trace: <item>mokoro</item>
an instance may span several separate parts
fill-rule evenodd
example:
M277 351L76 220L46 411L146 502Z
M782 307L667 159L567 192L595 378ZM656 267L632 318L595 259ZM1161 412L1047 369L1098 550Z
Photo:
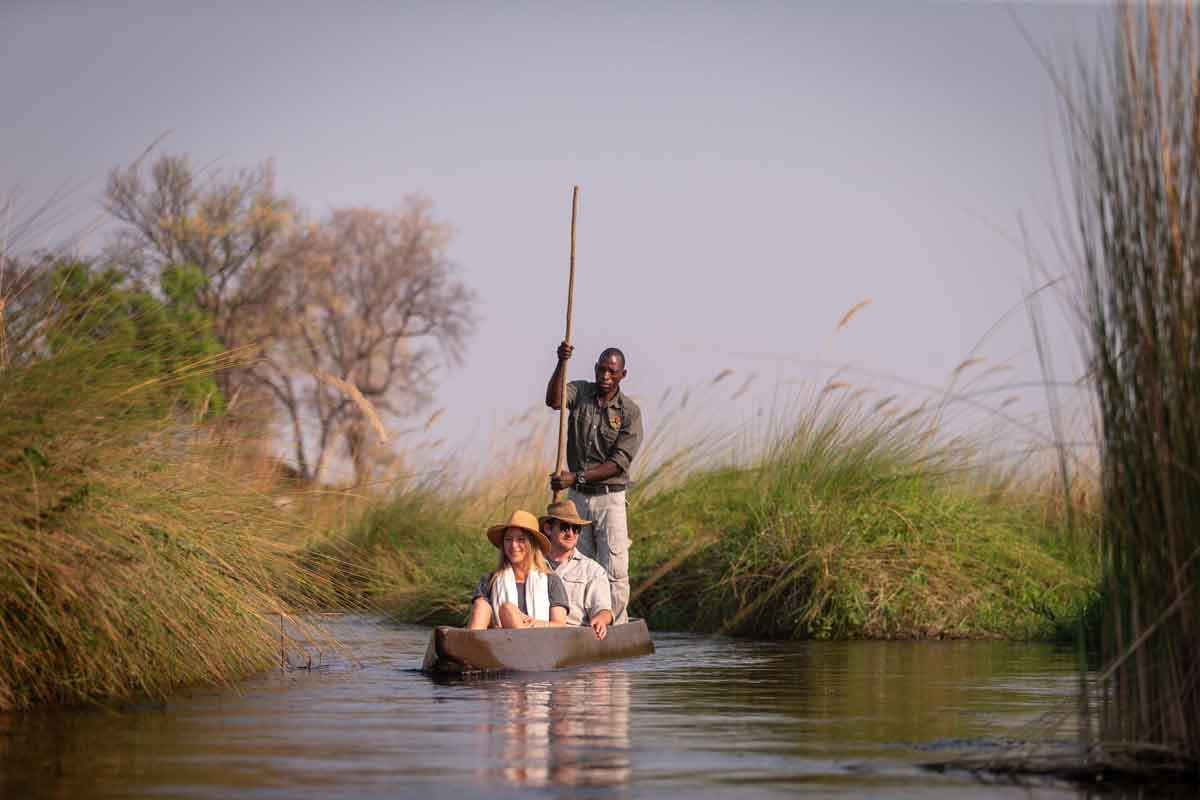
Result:
M590 626L576 626L545 628L472 630L442 626L434 628L424 659L422 669L427 672L442 674L466 674L480 672L521 671L544 671L654 653L654 648L647 626L642 619L634 619L625 624L610 626L604 640L597 640Z

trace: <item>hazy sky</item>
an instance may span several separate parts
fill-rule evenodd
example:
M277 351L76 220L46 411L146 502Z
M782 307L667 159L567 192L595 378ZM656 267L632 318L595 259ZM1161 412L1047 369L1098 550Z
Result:
M952 370L1033 281L1018 246L1018 213L1042 231L1057 208L1050 152L1059 128L1052 82L1013 20L1016 15L1037 43L1065 62L1075 46L1092 46L1105 8L1094 6L866 3L81 3L0 1L1 189L40 199L65 182L79 188L70 202L82 222L94 215L106 170L129 162L166 130L164 148L233 169L274 157L280 186L316 215L343 204L393 208L409 193L425 194L458 232L450 254L481 299L482 322L462 367L443 376L435 405L447 407L436 432L460 444L484 443L514 415L539 402L564 324L571 186L581 185L573 377L584 377L602 346L620 345L630 357L626 390L642 398L652 427L656 400L669 387L703 387L723 368L735 373L707 393L703 411L722 419L745 415L791 381L828 377L817 361L899 376L920 384L943 385ZM1028 322L1018 313L985 343L981 355L1030 364ZM866 297L873 301L834 336L839 316ZM753 372L753 390L735 404L722 402Z

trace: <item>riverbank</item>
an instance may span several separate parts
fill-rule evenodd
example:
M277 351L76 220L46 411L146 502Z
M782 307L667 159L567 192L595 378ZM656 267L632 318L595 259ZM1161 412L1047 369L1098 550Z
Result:
M286 661L293 646L279 625L305 609L371 605L404 622L462 624L477 576L494 568L496 553L481 531L517 506L537 511L546 503L544 447L518 448L529 456L466 482L450 468L374 503L345 493L288 487L268 459L252 457L258 445L195 415L191 422L179 404L179 383L215 368L215 363L144 364L123 350L105 358L102 344L90 343L26 365L10 365L0 402L0 710L163 696L182 685L226 683ZM754 638L1048 638L1072 626L1094 594L1098 574L1087 514L1068 527L1061 494L1006 477L962 444L941 444L920 415L886 415L856 403L818 400L779 420L757 446L736 451L691 438L687 448L652 443L631 496L633 610L659 631L725 632Z
M672 475L662 466L683 461L683 453L660 455L630 495L632 610L658 630L717 631L758 638L914 638L977 637L1044 639L1069 634L1094 598L1099 566L1089 514L1078 506L1069 525L1064 500L1052 481L1018 480L987 465L978 452L958 444L938 444L923 417L885 416L852 402L812 404L773 426L774 432L752 457L722 456ZM516 506L539 511L548 499L540 484L551 465L531 462L512 469L502 485L455 486L452 493L435 481L372 507L326 549L344 563L355 563L360 594L400 621L461 625L477 576L494 568L496 553L481 531Z
M0 710L164 696L182 685L226 683L281 663L293 648L281 624L305 609L372 605L401 621L462 624L476 578L494 568L496 552L481 532L518 506L539 512L548 499L546 449L536 437L518 447L497 447L498 461L471 478L450 465L376 500L320 487L289 486L261 442L239 436L235 415L211 416L215 370L235 366L243 354L181 355L156 336L135 347L119 336L98 337L90 318L58 312L45 352L13 355L0 392ZM825 388L734 448L728 436L688 433L663 423L640 457L631 496L633 609L656 629L730 633L757 638L1046 638L1072 625L1093 595L1098 573L1087 513L1068 526L1064 500L1050 482L1004 477L979 449L941 440L933 418L834 398Z

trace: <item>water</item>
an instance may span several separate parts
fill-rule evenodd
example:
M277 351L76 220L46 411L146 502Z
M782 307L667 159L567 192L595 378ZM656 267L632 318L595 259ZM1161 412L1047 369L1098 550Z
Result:
M1007 740L1043 735L1050 711L1068 720L1061 736L1068 737L1076 675L1074 654L1048 645L986 642L769 643L658 633L653 656L574 670L472 682L438 683L416 671L430 634L426 628L390 626L362 616L332 619L333 631L355 658L321 655L318 669L269 673L229 689L191 691L163 703L121 710L0 715L0 798L77 797L364 798L408 796L494 799L515 796L601 798L617 797L786 796L803 791L820 796L1030 798L1087 796L1068 784L984 782L966 773L940 774L919 766L958 753L983 753Z

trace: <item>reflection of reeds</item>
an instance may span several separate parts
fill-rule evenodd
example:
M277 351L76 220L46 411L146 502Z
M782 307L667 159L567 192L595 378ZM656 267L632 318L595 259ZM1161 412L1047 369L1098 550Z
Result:
M1195 591L1200 582L1200 239L1200 53L1196 44L1200 30L1190 4L1181 11L1168 4L1138 15L1126 8L1118 26L1118 40L1110 61L1068 104L1085 332L1100 416L1102 480L1107 571L1103 649L1108 662L1102 732L1107 739L1165 747L1200 760L1200 605Z

